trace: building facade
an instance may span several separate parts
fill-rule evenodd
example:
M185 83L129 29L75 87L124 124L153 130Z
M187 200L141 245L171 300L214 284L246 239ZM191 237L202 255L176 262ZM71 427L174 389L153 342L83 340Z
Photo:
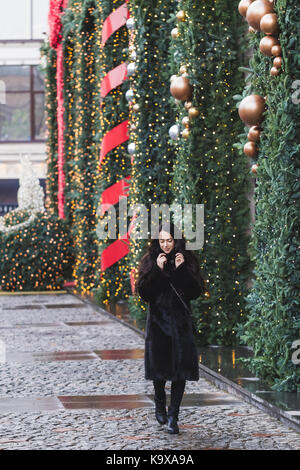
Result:
M28 154L43 185L45 180L46 172L46 156L45 141L46 133L44 97L45 99L43 73L39 70L40 60L40 47L48 32L48 22L49 0L12 0L8 2L0 0L1 11L0 20L0 215L15 207L17 200L17 192L20 173L20 155Z

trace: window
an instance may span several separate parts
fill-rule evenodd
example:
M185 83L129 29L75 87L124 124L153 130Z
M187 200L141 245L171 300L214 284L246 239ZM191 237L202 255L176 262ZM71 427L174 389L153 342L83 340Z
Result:
M48 22L49 0L11 0L7 1L3 0L1 2L0 29L0 40L32 40L43 39L43 33L48 32Z
M44 103L45 99L44 90L44 81L43 76L37 66L0 66L0 142L25 142L44 141L46 128L45 123L45 114Z

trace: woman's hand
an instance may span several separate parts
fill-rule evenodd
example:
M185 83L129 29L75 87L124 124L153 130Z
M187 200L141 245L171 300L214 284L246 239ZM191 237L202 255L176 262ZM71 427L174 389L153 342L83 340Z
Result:
M182 253L176 253L175 258L175 264L176 268L181 264L184 262L184 257Z
M159 267L159 268L163 270L164 268L165 263L167 262L167 258L165 254L164 253L160 253L157 258L157 264Z

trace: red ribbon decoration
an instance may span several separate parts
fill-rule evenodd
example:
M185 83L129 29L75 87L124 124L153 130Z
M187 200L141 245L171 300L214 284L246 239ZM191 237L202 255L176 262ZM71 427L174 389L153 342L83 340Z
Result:
M122 196L126 196L128 195L129 185L130 176L126 177L126 178L119 181L113 185L104 190L101 197L101 216L104 215L105 211L109 208L110 205L114 205L115 204L119 201L119 197Z
M58 212L59 218L65 219L64 208L64 204L65 200L64 196L65 176L63 168L64 166L64 132L65 128L64 123L64 110L63 89L64 85L63 78L63 50L61 42L62 38L61 32L62 28L61 17L63 13L63 9L67 8L68 4L68 0L50 0L50 7L48 17L50 35L49 33L50 41L50 46L57 50L57 68L56 72L57 92L57 117L58 139L58 155L57 159L58 171Z
M129 121L127 119L109 131L104 137L102 141L101 151L100 156L100 165L104 158L107 154L109 152L129 139L128 128Z
M129 14L126 3L124 3L107 17L103 24L102 33L102 45L105 45L106 42L110 36L124 25L126 24L126 22L130 15Z
M126 63L122 63L109 72L108 73L103 79L101 85L101 97L103 98L113 89L117 87L123 83L127 78L127 67Z
M111 266L127 255L129 251L129 238L127 234L126 238L116 240L115 242L111 243L108 247L103 250L101 258L101 271L104 271Z
M138 215L135 214L132 219L131 224L130 222L130 227L127 233L119 239L114 242L104 249L101 256L101 271L104 271L129 253L130 235L134 227L134 221Z
M57 85L57 116L58 130L57 128L58 136L58 191L57 195L58 201L58 212L59 218L63 219L65 218L64 209L65 198L64 193L65 182L64 163L64 132L65 128L64 121L64 107L63 88L64 84L63 79L63 47L61 43L57 46L57 71L56 75Z
M62 27L61 20L61 14L64 0L50 0L49 11L48 15L49 31L49 40L51 48L56 49L58 45L62 38L61 31Z

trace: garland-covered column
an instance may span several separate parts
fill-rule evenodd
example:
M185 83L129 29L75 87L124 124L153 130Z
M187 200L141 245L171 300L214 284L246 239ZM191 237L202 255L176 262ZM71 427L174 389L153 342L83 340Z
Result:
M248 123L240 143L241 150L246 150L251 166L256 183L255 194L256 209L251 248L252 257L255 263L253 288L247 297L247 321L244 327L242 338L247 345L253 347L254 357L247 362L252 370L276 389L288 391L300 391L299 343L300 337L300 259L299 255L300 235L300 115L300 32L299 28L300 14L300 6L298 0L278 0L274 2L256 1L244 10L240 7L240 11L245 15L250 32L247 38L254 54L251 58L248 79L239 108L241 117ZM259 106L253 109L246 107L252 96L258 96L265 101L265 108L261 111ZM248 146L254 150L249 156ZM248 128L256 124L256 128ZM240 16L240 22L244 22Z
M202 271L206 280L206 295L193 302L196 319L202 342L228 345L237 343L237 328L246 318L244 295L248 292L248 282L251 272L248 249L250 221L249 193L251 177L248 163L235 147L238 135L244 130L237 113L233 96L239 92L243 74L237 69L242 63L244 26L239 22L238 1L226 0L205 1L183 0L178 3L173 24L171 57L173 61L170 91L173 95L177 118L170 128L170 135L173 140L176 159L174 170L173 191L175 202L183 204L204 204L204 246L199 252Z
M65 140L68 145L65 166L67 174L67 213L72 233L74 255L73 278L77 292L85 294L94 289L96 264L98 256L96 234L96 203L95 199L97 187L99 143L97 136L99 129L99 119L98 115L99 101L100 78L98 70L99 50L99 38L101 7L99 0L85 0L81 2L74 0L70 3L65 19L64 25L65 39L64 43L65 49L66 73L66 90L69 94L67 100L65 96L65 115L67 119L65 135Z
M128 25L131 32L129 47L128 70L130 74L130 86L127 96L130 106L130 138L129 149L132 159L132 180L129 193L129 200L130 206L137 206L142 203L147 209L148 236L150 239L150 212L152 204L166 204L171 206L172 202L171 188L173 164L175 155L170 143L168 130L174 118L169 96L170 77L171 73L169 53L171 24L170 18L174 12L174 0L157 0L145 3L139 0L130 0L129 7L132 18ZM130 278L131 294L133 294L138 264L147 246L148 240L132 238L129 260L130 264ZM147 305L139 296L129 295L130 314L142 324L145 322ZM142 220L143 214L140 210L135 213Z
M62 31L61 16L68 4L68 0L50 0L49 18L50 36L50 46L56 50L57 54L56 74L57 92L57 135L58 143L57 147L58 187L57 197L58 201L58 214L60 218L64 218L64 188L65 184L64 165L64 131L65 127L64 120L64 107L63 88L64 84L63 77L63 65L64 61L61 29Z
M97 283L99 287L94 290L98 302L107 305L125 297L128 289L126 282L128 268L127 257L129 250L129 233L119 234L119 198L127 196L130 182L131 163L127 153L128 129L128 107L126 102L125 93L127 86L127 77L126 50L128 46L128 34L126 24L129 14L126 1L114 0L102 1L102 17L101 48L102 54L100 100L100 130L101 142L99 158L98 211L97 209L98 222L97 233L99 237L98 244L99 261L97 272ZM115 231L115 234L107 234L104 228L108 222L108 227L112 218ZM110 207L115 208L115 217L111 214Z

